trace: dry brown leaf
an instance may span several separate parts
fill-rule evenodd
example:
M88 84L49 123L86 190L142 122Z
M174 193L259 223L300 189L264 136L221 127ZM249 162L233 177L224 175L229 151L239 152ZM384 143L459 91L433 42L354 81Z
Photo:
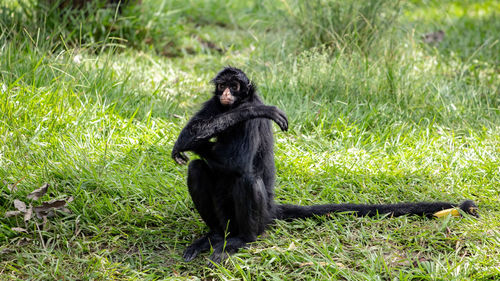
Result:
M44 209L40 209L36 207L34 207L34 211L38 219L42 219L48 217L53 217L53 211L51 210Z
M39 188L30 193L27 197L29 199L37 200L43 196L44 195L45 195L48 189L49 185L50 184L46 183Z
M54 200L47 202L43 202L41 206L37 206L33 207L33 210L38 218L41 219L54 216L54 210L59 209L60 209L66 206L68 200L70 203L73 199L71 197L66 200Z
M30 220L32 216L33 212L32 207L30 204L29 207L26 211L24 215L24 221L26 222Z
M66 205L66 200L62 199L58 199L60 200L53 200L46 202L42 202L42 205L40 206L35 207L35 208L42 209L59 208L60 208Z
M14 200L14 205L16 209L24 213L25 211L26 213L26 204L23 202L17 199Z
M5 213L5 218L7 218L17 216L23 213L20 211L9 211Z
M22 232L27 233L27 230L23 228L17 227L12 228L10 229L17 232Z

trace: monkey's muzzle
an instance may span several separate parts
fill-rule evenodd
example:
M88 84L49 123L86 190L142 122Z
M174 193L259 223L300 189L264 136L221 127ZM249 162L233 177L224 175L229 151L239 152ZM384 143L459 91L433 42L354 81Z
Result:
M222 94L220 98L220 103L223 105L231 105L234 103L235 99L235 98L232 94L229 88L226 88Z

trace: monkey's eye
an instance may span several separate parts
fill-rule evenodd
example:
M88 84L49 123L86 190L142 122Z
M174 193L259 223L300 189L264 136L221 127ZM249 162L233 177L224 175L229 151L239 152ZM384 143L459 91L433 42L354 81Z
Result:
M223 91L225 88L226 87L222 84L218 84L217 87L219 91Z
M231 90L233 91L237 91L236 92L240 90L240 84L237 82L231 86Z

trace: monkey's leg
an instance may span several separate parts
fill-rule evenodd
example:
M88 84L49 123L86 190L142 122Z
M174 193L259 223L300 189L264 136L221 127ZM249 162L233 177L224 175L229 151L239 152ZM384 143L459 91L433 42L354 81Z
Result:
M214 247L214 253L210 256L210 260L216 264L223 260L229 255L235 253L241 248L246 247L247 243L255 241L258 235L264 231L266 226L271 220L270 210L268 210L268 199L264 184L261 178L257 178L252 176L244 176L237 179L234 185L233 194L235 217L236 221L229 221L230 236L226 241L222 241Z
M194 241L184 252L183 256L186 262L195 258L199 253L209 250L211 244L215 244L222 240L222 233L213 202L211 192L213 192L214 183L208 167L202 160L195 160L190 162L188 170L188 179L187 179L189 191L195 206L198 212L211 231L202 237Z

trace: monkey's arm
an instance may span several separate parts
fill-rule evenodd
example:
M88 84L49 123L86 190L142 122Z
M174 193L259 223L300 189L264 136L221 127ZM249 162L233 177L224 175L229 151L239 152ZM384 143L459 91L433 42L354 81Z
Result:
M288 129L288 122L287 117L284 112L283 112L274 106L258 105L245 105L247 106L239 107L208 119L197 120L191 124L191 132L194 136L196 140L200 140L209 139L216 136L231 127L241 122L257 118L267 118L276 122L284 132ZM186 127L190 125L189 123Z
M258 105L247 105L211 117L207 117L207 113L203 109L191 119L181 132L176 142L172 151L172 158L179 164L186 164L189 158L181 152L192 151L200 155L202 155L211 149L212 144L209 140L231 127L241 122L256 118L268 118L276 122L284 132L288 129L288 121L286 115L280 110L274 106Z

